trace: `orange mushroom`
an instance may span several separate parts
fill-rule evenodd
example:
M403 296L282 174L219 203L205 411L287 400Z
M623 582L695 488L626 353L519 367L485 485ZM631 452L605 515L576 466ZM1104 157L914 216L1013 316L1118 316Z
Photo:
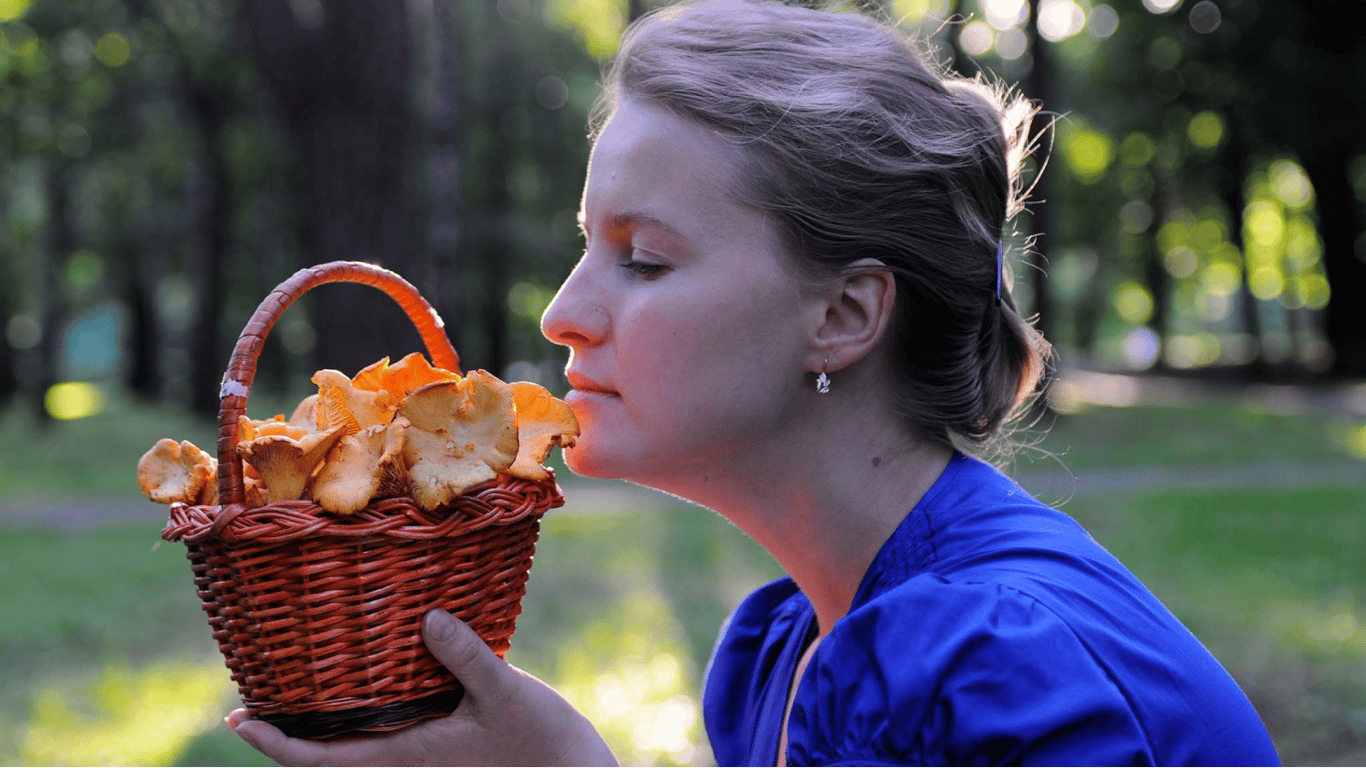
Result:
M461 379L460 374L432 366L421 353L415 352L406 356L397 363L390 366L387 357L365 368L352 379L353 385L358 389L377 392L382 391L388 392L394 399L400 401L410 393L428 384L444 381L457 381Z
M290 424L303 427L310 432L317 428L316 410L319 397L317 393L306 397L298 404L288 420Z
M316 404L316 423L319 431L341 426L345 434L354 434L367 427L390 422L398 401L386 391L371 392L357 388L347 376L336 370L324 369L316 372L311 380L320 387Z
M435 509L480 483L494 479L514 462L518 449L518 436L515 420L515 409L511 387L485 371L475 371L458 381L441 381L419 388L400 403L397 413L411 423L405 434L404 458L409 468L412 497L425 509Z
M400 417L388 424L368 427L353 435L342 436L328 453L312 485L312 498L326 510L343 514L352 514L364 508L372 498L407 494L407 485L402 453L408 421Z
M240 442L237 447L238 454L257 471L265 485L265 496L270 503L302 498L309 479L328 452L343 433L342 427L336 426L322 432L313 432L296 439L288 435L265 435L248 442Z
M556 398L544 388L531 382L515 382L510 385L514 399L519 446L515 461L506 471L509 475L535 481L545 480L550 476L542 465L553 446L570 447L574 445L579 434L579 426L574 415L566 403Z
M216 460L188 441L177 442L167 437L158 441L138 462L137 477L140 489L155 502L167 504L178 502L198 504L202 488L216 475Z

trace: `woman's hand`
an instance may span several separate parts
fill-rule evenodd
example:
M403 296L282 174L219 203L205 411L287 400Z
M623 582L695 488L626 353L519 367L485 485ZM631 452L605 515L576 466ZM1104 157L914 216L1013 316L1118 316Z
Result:
M244 709L230 713L226 722L249 744L283 765L616 765L616 758L591 723L549 686L498 658L471 628L442 611L433 610L424 618L423 635L427 647L462 683L466 690L457 710L447 717L425 721L395 733L314 741L287 737L278 729L262 721L251 719Z

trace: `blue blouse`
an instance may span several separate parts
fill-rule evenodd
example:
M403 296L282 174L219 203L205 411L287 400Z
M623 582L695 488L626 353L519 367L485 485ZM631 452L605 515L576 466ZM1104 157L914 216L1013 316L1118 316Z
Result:
M818 646L799 683L788 724L787 762L791 765L1024 764L1067 765L1278 765L1275 748L1247 697L1206 649L1140 582L1069 517L1038 502L990 465L959 453L876 555L847 613ZM717 765L774 765L790 680L815 631L814 608L789 578L757 589L738 606L722 632L707 671L702 709Z

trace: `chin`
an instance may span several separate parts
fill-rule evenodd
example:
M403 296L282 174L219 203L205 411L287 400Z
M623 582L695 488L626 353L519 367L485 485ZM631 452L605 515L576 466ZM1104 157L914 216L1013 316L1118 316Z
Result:
M574 473L580 476L598 479L616 479L620 477L619 473L613 472L609 462L603 462L600 455L596 455L590 446L586 445L582 437L576 445L571 448L564 449L563 456L566 466Z

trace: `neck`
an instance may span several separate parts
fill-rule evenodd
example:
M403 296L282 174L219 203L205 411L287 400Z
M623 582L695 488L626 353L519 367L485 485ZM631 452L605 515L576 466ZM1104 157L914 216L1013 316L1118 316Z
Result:
M774 557L813 604L822 638L847 613L866 572L884 543L942 472L953 452L950 448L911 437L895 426L901 419L867 407L867 402L849 396L842 402L823 401L809 412L803 428L774 441L767 451L749 451L699 475L704 478L662 489L712 508L735 523Z

